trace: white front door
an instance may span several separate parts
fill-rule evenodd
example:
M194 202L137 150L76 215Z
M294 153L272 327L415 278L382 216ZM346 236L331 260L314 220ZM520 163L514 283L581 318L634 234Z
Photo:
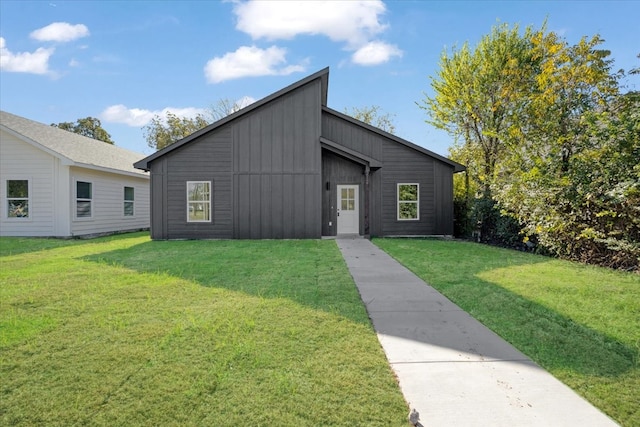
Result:
M337 234L359 234L359 208L358 197L359 189L358 185L337 185Z

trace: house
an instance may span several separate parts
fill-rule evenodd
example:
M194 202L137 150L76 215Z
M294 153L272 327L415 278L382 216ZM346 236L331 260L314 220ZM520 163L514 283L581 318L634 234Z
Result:
M2 111L0 117L0 236L43 236L66 237L91 235L149 228L149 175L132 167L133 163L140 160L144 155Z
M462 165L327 107L327 98L329 70L326 68L212 124L136 163L135 167L151 172L151 237L155 239L255 239L316 238L346 234L370 236L453 235L453 174L465 169Z

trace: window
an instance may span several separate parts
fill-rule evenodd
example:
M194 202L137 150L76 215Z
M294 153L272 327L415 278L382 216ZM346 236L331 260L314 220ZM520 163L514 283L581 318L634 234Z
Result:
M419 220L419 184L398 184L397 187L398 204L397 209L397 220Z
M134 188L124 186L124 216L134 216Z
M211 222L211 206L210 193L211 181L189 181L187 184L187 218L188 222Z
M355 204L355 186L350 188L341 188L341 211L352 211L356 209Z
M80 181L76 181L76 218L92 218L92 183Z
M7 198L6 196L7 204L7 218L29 218L29 180L7 180L6 182Z

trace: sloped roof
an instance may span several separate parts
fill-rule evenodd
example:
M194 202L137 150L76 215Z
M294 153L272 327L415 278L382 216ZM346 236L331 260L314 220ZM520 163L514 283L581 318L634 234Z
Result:
M352 117L332 109L326 106L322 107L323 112L330 114L350 122L358 126L369 130L393 141L413 149L423 154L427 155L451 166L454 167L454 172L461 172L467 169L465 166L454 161L404 139L373 126L358 120Z
M329 66L280 90L220 120L215 122L204 128L174 143L135 163L135 167L143 170L148 171L150 162L184 145L206 133L211 131L266 104L271 101L297 89L317 79L321 79L321 83L322 97L321 102L322 111L345 119L356 125L370 130L398 143L413 149L422 154L429 156L445 163L453 167L455 172L460 172L466 169L464 166L447 158L415 144L391 134L327 107L328 80L329 74ZM337 143L321 138L323 143L336 148ZM345 151L344 146L340 150ZM360 153L359 157L363 157Z
M322 97L321 101L323 106L326 106L327 102L328 82L329 68L327 67L319 71L274 93L262 99L257 101L242 109L221 119L198 131L168 146L145 158L136 163L134 167L148 171L149 169L149 162L170 152L180 147L194 139L223 125L260 107L317 79L321 79L321 83Z
M143 158L144 154L135 152L61 129L12 114L4 111L0 111L0 128L35 147L40 149L60 159L63 164L110 172L145 177L149 175L134 168L133 164Z

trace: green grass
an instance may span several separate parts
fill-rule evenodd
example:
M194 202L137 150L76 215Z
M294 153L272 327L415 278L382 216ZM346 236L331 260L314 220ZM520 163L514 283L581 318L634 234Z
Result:
M408 239L376 239L375 243L461 307L504 338L623 426L640 426L640 275L620 272L467 242Z
M153 242L143 233L82 241L0 238L0 425L103 425L258 426L345 425L406 425L407 408L338 249L333 241L189 241Z

